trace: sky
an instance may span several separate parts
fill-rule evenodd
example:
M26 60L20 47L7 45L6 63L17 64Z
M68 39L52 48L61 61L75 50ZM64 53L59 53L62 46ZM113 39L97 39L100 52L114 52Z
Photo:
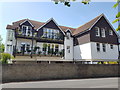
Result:
M65 26L67 26L71 27L76 28L84 24L97 16L98 16L103 13L104 13L107 18L113 26L115 28L117 28L117 22L116 24L112 24L112 21L115 20L115 15L117 14L118 10L111 7L116 3L114 2L91 2L91 3L87 5L81 4L83 3L77 2L71 3L71 6L69 7L65 6L62 4L55 4L52 2L0 2L0 13L1 11L0 20L0 35L1 35L3 39L3 43L5 43L6 35L6 28L7 24L11 24L9 25L13 24L11 23L22 19L28 19L26 18L33 20L44 22L48 21L50 18L54 18L57 23L57 24Z

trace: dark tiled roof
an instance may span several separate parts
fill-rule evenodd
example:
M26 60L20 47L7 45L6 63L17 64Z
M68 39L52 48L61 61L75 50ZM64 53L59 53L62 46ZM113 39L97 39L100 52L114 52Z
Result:
M98 16L85 24L79 27L74 31L73 35L75 35L79 33L89 29L102 15L103 17L103 14L102 14Z
M73 35L79 34L79 33L84 31L90 28L102 15L103 17L103 14L102 14L98 16L87 23L77 28L73 28L64 26L59 26L64 32L68 29L70 29ZM40 22L32 20L27 19L23 19L15 22L13 22L13 25L7 25L7 27L5 28L10 29L16 29L14 28L19 27L20 23L24 22L25 20L29 20L34 27L36 29L37 29L41 26L45 24L45 22Z

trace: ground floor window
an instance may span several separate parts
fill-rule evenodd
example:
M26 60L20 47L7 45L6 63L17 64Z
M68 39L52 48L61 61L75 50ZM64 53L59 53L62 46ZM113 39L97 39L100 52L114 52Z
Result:
M70 46L67 46L67 50L69 54L70 52Z
M106 52L106 45L104 44L102 44L103 50L103 52Z
M97 51L98 52L100 52L100 43L96 43Z
M110 45L110 48L113 49L113 45Z

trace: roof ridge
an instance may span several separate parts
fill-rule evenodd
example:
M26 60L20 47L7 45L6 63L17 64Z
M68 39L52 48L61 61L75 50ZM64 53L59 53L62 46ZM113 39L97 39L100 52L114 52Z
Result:
M104 15L103 13L98 16L92 19L86 23L78 27L79 28L87 24L93 20Z

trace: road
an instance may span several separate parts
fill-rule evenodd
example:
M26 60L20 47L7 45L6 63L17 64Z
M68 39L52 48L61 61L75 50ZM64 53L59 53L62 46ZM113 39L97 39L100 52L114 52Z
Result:
M118 88L118 78L96 78L92 79L79 79L63 80L56 80L46 81L42 81L26 82L8 83L2 84L2 88Z

